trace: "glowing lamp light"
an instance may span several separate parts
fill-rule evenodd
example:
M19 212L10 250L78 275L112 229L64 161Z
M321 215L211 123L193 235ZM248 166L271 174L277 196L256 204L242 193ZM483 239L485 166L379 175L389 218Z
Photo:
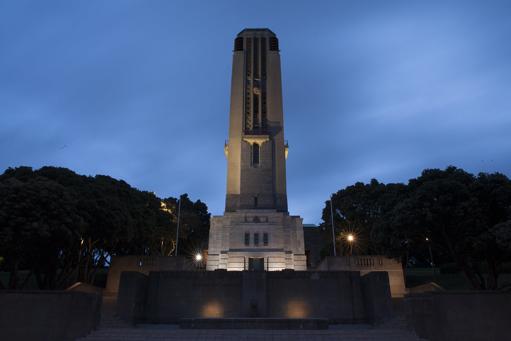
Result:
M195 261L199 262L202 261L202 254L198 253L195 255Z
M220 318L224 316L223 306L217 301L210 301L212 302L208 302L202 307L201 312L201 317L208 318Z
M305 318L309 317L310 313L310 310L308 305L303 300L297 299L293 299L288 302L287 301L286 312L286 316L289 318Z
M347 237L347 241L351 243L355 241L355 236L352 234L348 234Z

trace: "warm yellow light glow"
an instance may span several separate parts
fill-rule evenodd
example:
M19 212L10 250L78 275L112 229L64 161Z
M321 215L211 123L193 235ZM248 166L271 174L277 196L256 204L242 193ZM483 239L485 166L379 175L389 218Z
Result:
M201 313L201 317L210 318L216 318L223 317L223 308L221 304L217 301L213 301L206 303L202 308Z
M355 236L352 234L348 234L347 237L347 241L350 242L350 243L355 241Z
M265 142L269 141L269 135L244 135L243 138L243 140L251 145L256 144L257 144L260 146L262 146Z
M292 300L287 303L286 312L286 314L288 318L305 318L309 317L309 308L305 302L301 300Z
M202 261L202 254L198 253L195 255L195 260L198 262Z
M160 204L160 209L163 211L170 213L172 213L172 210L168 208L166 204L164 203L166 202L161 201Z
M224 152L226 159L228 156L229 147L227 143L227 141L224 145Z

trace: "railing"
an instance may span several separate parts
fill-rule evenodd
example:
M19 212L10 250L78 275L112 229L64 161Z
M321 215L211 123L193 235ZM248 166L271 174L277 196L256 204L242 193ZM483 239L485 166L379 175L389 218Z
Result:
M375 258L369 257L357 257L353 259L355 265L361 267L374 267L375 264L374 259Z
M390 265L395 262L389 259L379 256L346 256L341 258L337 262L341 262L342 266L361 268L377 268Z

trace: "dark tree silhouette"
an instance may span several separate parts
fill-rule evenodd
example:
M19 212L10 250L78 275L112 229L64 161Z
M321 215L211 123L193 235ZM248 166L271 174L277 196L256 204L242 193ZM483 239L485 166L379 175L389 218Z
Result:
M472 286L477 289L495 289L498 285L498 279L503 262L511 260L509 248L511 219L511 182L505 175L497 173L492 174L482 173L476 176L452 166L444 170L434 169L424 170L419 178L411 179L408 184L382 184L375 180L368 184L358 183L334 194L334 206L344 214L335 216L337 231L355 227L362 241L361 253L379 253L405 260L412 254L417 257L428 258L427 253L428 247L433 248L436 260L455 262L459 269L463 271ZM330 210L328 201L323 211L324 226L330 226Z
M163 254L162 241L175 245L176 219L177 210L162 210L162 201L152 193L135 189L123 181L100 175L94 177L78 175L66 168L44 167L35 171L28 167L8 168L0 178L0 269L10 272L9 281L0 285L11 288L21 288L34 275L40 289L63 288L75 281L93 283L98 269L106 265L111 256L133 254L156 255ZM183 194L183 244L189 238L207 244L209 225L209 215L206 205L199 201L193 203ZM20 269L27 270L25 276L20 276ZM165 202L177 201L169 197Z

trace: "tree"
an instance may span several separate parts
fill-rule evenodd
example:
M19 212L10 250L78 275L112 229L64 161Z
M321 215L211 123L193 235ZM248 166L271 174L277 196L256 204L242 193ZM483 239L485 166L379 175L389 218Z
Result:
M354 225L360 235L368 243L361 248L364 253L379 253L394 257L406 259L411 255L423 259L428 257L427 247L432 247L436 259L442 261L454 261L463 272L473 287L477 289L494 289L498 287L498 279L503 261L510 260L509 239L509 221L511 217L511 181L504 175L497 173L492 174L480 173L477 177L460 169L451 166L444 170L434 169L424 170L419 178L411 179L407 185L399 184L382 184L375 180L368 184L358 183L334 194L334 207L344 213L336 218L336 225L345 230ZM325 222L329 221L329 208L327 204L322 214Z
M162 254L162 240L175 241L176 211L162 210L162 200L151 193L132 188L124 181L101 175L93 177L79 175L65 168L45 167L35 171L28 167L8 168L0 178L0 268L10 272L9 283L0 285L12 288L21 288L31 276L35 276L40 289L63 288L75 281L93 283L97 270L105 266L112 256L131 254L156 255ZM209 216L206 205L199 201L192 203L184 194L183 207L184 238L190 237L203 240L209 228ZM27 270L29 274L20 280L19 269Z
M56 287L67 275L66 271L56 272L60 268L64 268L73 261L67 257L74 241L79 236L79 230L83 225L83 221L77 213L74 203L76 199L73 194L64 187L43 177L34 175L29 168L21 168L4 173L0 179L0 253L5 260L3 267L10 272L9 288L22 287L31 276L35 275L40 288ZM18 283L18 273L20 268L28 268L29 272L22 283Z
M343 235L344 231L349 231L354 233L357 237L356 249L358 253L367 254L380 254L389 250L391 243L386 239L392 236L380 233L383 218L406 193L406 186L402 184L390 184L386 185L377 181L376 179L372 179L368 185L360 182L339 191L333 195L334 221L337 242L346 244ZM325 230L329 230L331 224L330 211L330 203L326 202L323 212L323 217ZM346 246L341 249L347 251Z
M194 202L189 199L188 195L186 193L180 196L181 203L180 208L180 220L179 243L179 254L183 250L185 254L191 255L208 247L207 246L209 235L209 226L210 214L206 205L199 200ZM178 206L179 206L177 198L170 197L163 200L165 206L173 213L175 222L177 223Z

